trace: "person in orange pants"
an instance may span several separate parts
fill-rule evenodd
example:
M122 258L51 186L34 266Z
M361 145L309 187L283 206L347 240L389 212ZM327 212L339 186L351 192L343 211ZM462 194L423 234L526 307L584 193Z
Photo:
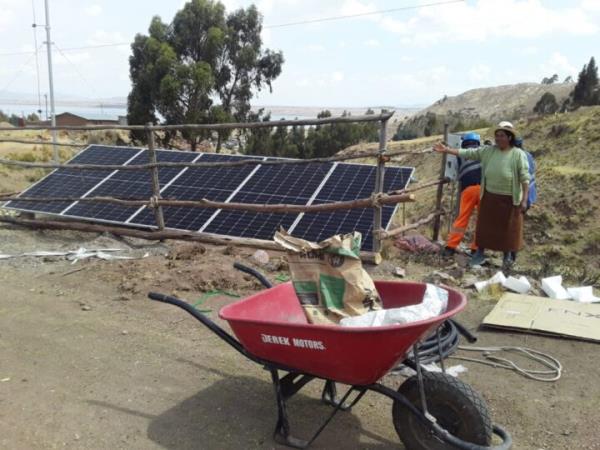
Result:
M453 224L450 232L447 238L446 246L443 251L443 256L450 256L456 253L456 250L461 242L468 227L469 223L471 217L478 207L480 199L481 167L479 161L466 161L459 158L458 163L458 180L460 184L461 192L459 214ZM476 148L480 146L480 136L476 133L466 133L462 138L461 148ZM472 251L478 250L475 241L474 235L470 245Z

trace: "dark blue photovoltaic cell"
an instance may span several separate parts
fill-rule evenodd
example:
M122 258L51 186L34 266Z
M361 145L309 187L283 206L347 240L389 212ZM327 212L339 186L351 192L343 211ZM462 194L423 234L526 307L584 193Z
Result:
M139 209L136 207L127 207L110 203L90 202L80 202L75 204L65 212L65 215L116 222L124 222ZM152 191L151 184L116 180L111 178L105 181L93 190L89 197L96 196L114 196L118 194L118 198L133 199L149 199L152 195Z
M203 198L216 201L225 201L257 166L253 164L234 167L208 167L192 168L185 171L168 187L161 193L162 197L183 200L199 200ZM215 211L214 209L200 208L163 207L166 227L178 229L195 231L199 230ZM237 161L241 159L258 159L253 157L237 157L229 155L209 154L203 154L197 162L212 162ZM150 226L154 226L156 223L153 211L144 209L132 219L129 223Z
M231 202L240 203L269 204L293 204L300 205L307 204L311 197L316 191L331 168L332 164L312 164L308 165L282 165L262 166L232 199ZM223 210L216 217L204 230L211 233L270 240L280 227L289 228L299 214L259 213L241 211Z
M24 196L31 197L80 197L99 183L102 179L94 178L89 178L81 176L74 176L55 173L45 178L27 190ZM59 214L73 202L39 202L11 201L6 206L12 208L29 211L38 212Z
M216 201L261 204L323 204L369 197L375 189L376 166L352 164L310 164L256 165L252 164L232 167L214 167L194 168L168 167L159 169L159 181L162 197L167 199L198 200L204 198ZM201 230L210 233L270 240L280 227L291 229L293 235L313 241L319 241L336 234L359 231L363 234L363 251L372 249L372 232L373 212L371 208L323 213L292 214L256 213L242 211L199 208L164 207L164 215L167 228L196 231ZM37 197L56 197L107 196L123 198L148 199L152 194L150 171L104 170L79 171L70 169L59 169L28 189L26 195ZM140 226L156 227L154 211L148 208L124 207L106 203L70 202L25 202L13 201L5 206L17 209ZM149 163L149 151L140 149L123 147L90 146L69 162L75 164L143 165ZM179 151L157 150L157 161L162 162L210 162L237 161L246 159L265 160L261 157L193 153ZM386 167L383 191L400 190L405 188L413 172L412 168ZM395 206L385 206L382 210L382 225L387 227L395 211Z
M198 153L163 150L156 150L157 162L191 162L199 156ZM149 184L151 183L151 174L149 170L143 170L139 171L120 171L111 177L111 179ZM158 169L159 183L161 187L165 185L185 168L182 167L162 167ZM150 163L149 152L145 150L128 163L128 165L142 165Z
M282 226L287 230L299 214L260 213L232 210L222 210L208 226L203 230L210 233L253 238L271 240L275 232ZM274 194L262 194L243 192L239 192L234 198L233 202L260 204L280 204L284 203L301 205L306 203L308 199L304 198L279 196Z
M337 234L361 231L363 238L362 250L372 250L372 242L373 208L367 208L325 213L309 213L305 214L293 231L293 235L305 239L317 242ZM338 201L345 201L369 197L374 190L375 184L376 170L375 166L347 164L340 164L336 168L315 199L314 204L320 204ZM413 170L409 168L387 167L384 178L384 192L405 189ZM387 206L382 209L382 223L385 228L392 217L395 207Z
M113 171L107 170L87 170L83 171L68 169L58 169L27 190L23 195L29 197L80 197L99 183ZM123 148L113 148L98 146L91 146L78 154L68 163L73 164L98 164L103 165L110 164L121 165L136 154L141 149ZM24 202L14 201L7 203L7 207L30 211L59 214L73 202Z
M163 212L166 227L181 230L198 231L202 226L212 215L216 209L208 208L164 207ZM232 192L207 188L203 190L199 190L195 188L190 189L182 186L173 185L169 187L169 198L181 200L196 200L204 198L215 201L224 202L231 194ZM148 226L155 226L156 224L154 213L151 209L145 208L130 221L131 224L136 224Z
M141 149L137 148L119 147L91 146L82 151L71 160L70 159L69 164L83 164L106 165L121 165L138 153ZM84 176L90 178L98 178L102 179L111 173L111 171L99 170L87 170L59 169L53 173L76 176Z
M133 171L126 171L122 170L117 172L87 195L88 197L97 196L110 196L131 199L149 199L152 195L152 178L149 170ZM64 213L67 215L115 222L124 222L137 211L139 207L126 207L107 203L79 202ZM200 155L194 153L159 150L156 154L158 162L191 162ZM159 185L163 187L185 168L175 167L173 168L159 168ZM140 165L149 163L149 152L145 149L126 165Z

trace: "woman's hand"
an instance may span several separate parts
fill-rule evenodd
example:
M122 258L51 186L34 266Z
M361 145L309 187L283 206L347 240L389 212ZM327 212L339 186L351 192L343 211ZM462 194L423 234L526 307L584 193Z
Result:
M527 202L521 202L520 206L519 207L522 214L525 214L527 211Z
M433 150L440 153L448 153L449 148L447 146L440 142L438 142L433 146Z

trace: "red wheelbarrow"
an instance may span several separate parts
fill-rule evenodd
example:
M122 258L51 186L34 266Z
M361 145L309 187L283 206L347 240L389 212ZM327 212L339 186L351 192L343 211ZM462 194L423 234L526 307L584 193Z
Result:
M420 368L418 343L466 306L466 297L458 291L446 287L449 293L447 312L435 318L403 325L367 328L315 325L309 324L291 283L285 283L272 287L265 277L251 269L236 263L236 268L255 275L268 289L221 309L219 316L228 322L237 339L189 304L177 298L157 293L149 293L151 299L180 307L192 315L244 356L261 365L270 372L277 400L278 416L274 437L277 442L296 448L307 448L326 427L337 412L350 410L370 390L393 399L392 417L397 433L408 450L430 450L458 448L468 450L503 450L511 448L512 440L509 434L499 426L492 424L485 402L470 386L444 373L433 373ZM309 440L301 440L291 436L286 404L287 400L313 379L325 380L322 400L333 407L332 413ZM386 309L420 303L427 285L419 283L379 281L375 284ZM408 378L396 391L378 381L400 362L416 369L416 375ZM336 382L350 386L341 399L337 399ZM500 444L491 447L492 437L495 433L500 439ZM412 348L413 358L407 357Z

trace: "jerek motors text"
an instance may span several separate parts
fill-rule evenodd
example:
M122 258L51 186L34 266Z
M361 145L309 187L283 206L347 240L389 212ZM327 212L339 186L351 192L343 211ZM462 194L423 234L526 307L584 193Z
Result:
M322 342L322 341L311 340L269 335L261 334L261 339L263 343L297 347L300 348L305 348L315 350L325 350L326 348Z

